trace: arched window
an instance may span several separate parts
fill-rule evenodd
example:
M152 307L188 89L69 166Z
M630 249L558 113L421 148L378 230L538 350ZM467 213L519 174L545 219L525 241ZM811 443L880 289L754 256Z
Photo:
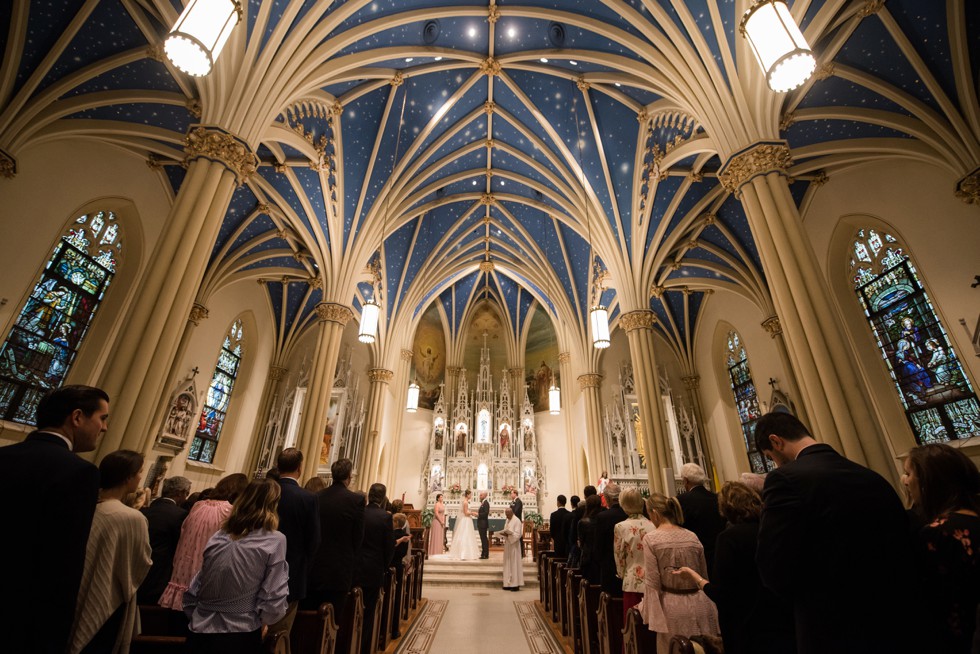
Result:
M236 320L225 337L211 381L197 430L188 454L188 459L208 463L213 462L220 434L226 418L232 392L243 354L243 328L240 320Z
M727 340L727 356L726 361L737 410L743 434L743 439L751 468L753 473L764 473L774 468L774 464L756 449L753 432L755 424L761 416L756 388L751 375L744 347L737 332L730 330Z
M906 415L918 443L942 442L980 435L980 405L909 256L894 236L871 229L860 229L853 239L850 263L853 285L905 409Z
M59 240L53 253L0 350L0 418L33 425L37 403L44 394L62 384L115 272L122 245L122 239L115 215L107 210L78 217Z

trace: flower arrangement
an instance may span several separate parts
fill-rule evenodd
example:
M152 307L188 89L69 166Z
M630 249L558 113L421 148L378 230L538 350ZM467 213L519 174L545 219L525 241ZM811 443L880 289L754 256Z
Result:
M462 491L461 487L459 483L454 483L449 487L448 492L453 495L459 495Z
M427 508L423 509L421 513L421 522L425 528L429 528L435 516L433 508Z
M535 528L539 528L543 525L544 521L543 517L537 512L528 511L524 513L524 521L531 521L535 526Z
M513 485L504 485L500 490L504 495L508 495L512 492L517 490L517 488Z

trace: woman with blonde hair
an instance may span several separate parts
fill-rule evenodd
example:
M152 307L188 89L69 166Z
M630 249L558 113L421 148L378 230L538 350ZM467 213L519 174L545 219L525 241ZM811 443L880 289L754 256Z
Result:
M619 504L627 515L627 519L614 526L614 553L618 577L622 579L624 619L629 609L637 605L643 599L645 570L644 565L644 552L642 542L646 534L657 528L643 513L644 501L639 488L627 488L619 495Z
M237 500L225 524L209 541L204 551L202 567L183 597L184 610L189 619L190 635L188 642L190 654L261 654L263 629L285 617L288 606L288 566L285 559L286 547L285 535L279 532L277 510L281 492L279 484L271 480L252 481Z
M664 652L669 651L671 637L677 635L688 637L695 635L719 637L720 633L717 611L710 599L690 579L672 573L684 567L691 568L703 577L707 575L706 564L703 547L694 533L682 527L684 520L682 508L676 498L654 493L647 501L647 508L651 520L657 528L643 537L644 563L644 597L638 608L649 629L657 633L657 650Z

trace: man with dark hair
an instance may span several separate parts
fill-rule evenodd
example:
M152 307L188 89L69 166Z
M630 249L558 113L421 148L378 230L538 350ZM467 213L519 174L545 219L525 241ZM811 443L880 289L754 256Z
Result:
M365 508L363 497L348 489L353 467L351 459L338 459L331 467L332 485L317 493L320 530L320 544L310 566L309 580L306 599L301 602L302 608L314 610L326 601L333 605L336 621L341 619L346 598L353 585L353 574L358 552L363 538Z
M269 632L285 632L288 636L295 618L299 602L305 599L310 565L319 546L321 537L320 516L316 497L298 484L304 457L298 448L286 448L279 454L277 462L281 495L278 507L279 524L278 529L286 538L286 560L289 571L288 585L289 589L287 613L281 620L269 627Z
M489 541L488 537L490 505L487 491L481 491L479 496L480 504L477 515L477 525L481 541L481 559L489 559Z
M627 514L619 504L620 486L615 482L607 482L604 489L603 494L607 508L596 516L595 538L594 551L599 565L601 589L616 598L623 597L622 580L617 575L614 545L615 525L627 519Z
M373 654L371 644L374 627L374 616L379 595L388 568L391 564L395 546L393 535L393 517L383 509L386 499L386 485L376 482L368 490L368 504L364 512L364 536L357 562L357 571L355 577L355 585L360 586L363 592L364 602L364 616L361 646L361 654Z
M183 522L189 512L179 506L188 498L192 483L185 477L175 476L166 479L162 485L161 496L141 511L147 520L151 549L152 566L138 591L137 596L139 604L156 604L171 578L173 569L173 561Z
M558 508L550 514L549 524L550 532L552 536L553 549L557 557L566 557L568 552L567 541L565 537L564 522L569 513L565 506L567 501L565 495L557 495L557 504Z
M568 547L569 567L578 567L580 551L577 542L577 529L578 523L584 515L586 506L584 501L579 501L566 520L566 540ZM597 494L596 486L588 485L584 489L583 493L584 499ZM575 498L573 495L573 502Z
M717 495L705 487L707 476L704 469L696 463L685 463L681 468L680 474L686 491L678 495L677 499L682 508L684 519L684 528L692 532L697 536L703 547L708 570L712 570L715 545L718 536L727 524L720 512Z
M5 504L5 524L10 528L7 536L0 539L0 558L6 591L0 594L0 630L4 634L3 649L10 652L63 654L68 646L85 559L87 542L99 493L99 472L95 466L75 454L94 450L99 436L107 430L108 395L100 389L84 386L66 386L42 397L36 412L37 429L20 443L0 448L0 492L4 498L17 498Z
M768 413L756 423L754 436L758 450L779 466L767 475L763 492L763 509L758 536L757 561L762 582L793 607L799 653L909 652L916 640L908 608L908 571L913 569L906 515L898 495L882 476L839 455L827 444L818 443L799 420L787 413Z

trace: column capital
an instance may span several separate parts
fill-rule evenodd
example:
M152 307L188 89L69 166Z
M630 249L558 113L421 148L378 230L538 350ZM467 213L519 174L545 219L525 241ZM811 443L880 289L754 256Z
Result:
M393 371L381 368L373 368L368 370L368 374L369 380L373 383L378 382L388 384L392 379L394 375Z
M10 179L16 175L16 161L12 155L0 149L0 176Z
M288 369L284 367L278 366L270 366L268 376L269 380L272 381L277 382L284 378L284 376L288 373Z
M571 354L568 352L561 352L558 356L558 360L559 364L568 364L571 360Z
M782 334L782 328L778 316L774 315L764 320L761 325L772 338Z
M700 375L695 374L683 377L682 376L682 381L686 389L691 391L695 391L699 389L700 383Z
M506 371L511 375L517 377L523 377L524 373L524 367L511 367Z
M193 303L189 316L189 321L195 325L199 325L201 321L207 319L209 316L209 310L204 306L198 303Z
M638 329L652 329L657 322L657 318L653 311L649 310L637 310L622 314L619 321L620 326L628 333Z
M793 163L792 155L788 144L784 141L772 141L755 143L730 156L719 171L718 175L721 182L726 189L737 197L741 196L741 187L757 176L775 172L786 175L788 169Z
M239 186L247 181L249 177L255 173L259 164L259 159L246 142L231 133L214 126L192 125L189 129L184 141L185 165L198 158L204 158L222 164L235 175Z
M315 309L320 322L334 322L344 326L351 320L353 314L349 307L335 303L328 303L324 302L316 305Z
M604 375L596 373L587 373L580 375L577 379L581 389L592 388L599 388Z
M963 201L969 204L980 204L980 167L977 167L971 172L959 180L956 187L955 195ZM2 172L2 164L0 164L0 172Z
M454 375L458 375L465 369L459 366L448 366L446 369L449 374Z
M406 362L410 362L414 356L414 351L407 349L402 349L400 355L401 360Z

